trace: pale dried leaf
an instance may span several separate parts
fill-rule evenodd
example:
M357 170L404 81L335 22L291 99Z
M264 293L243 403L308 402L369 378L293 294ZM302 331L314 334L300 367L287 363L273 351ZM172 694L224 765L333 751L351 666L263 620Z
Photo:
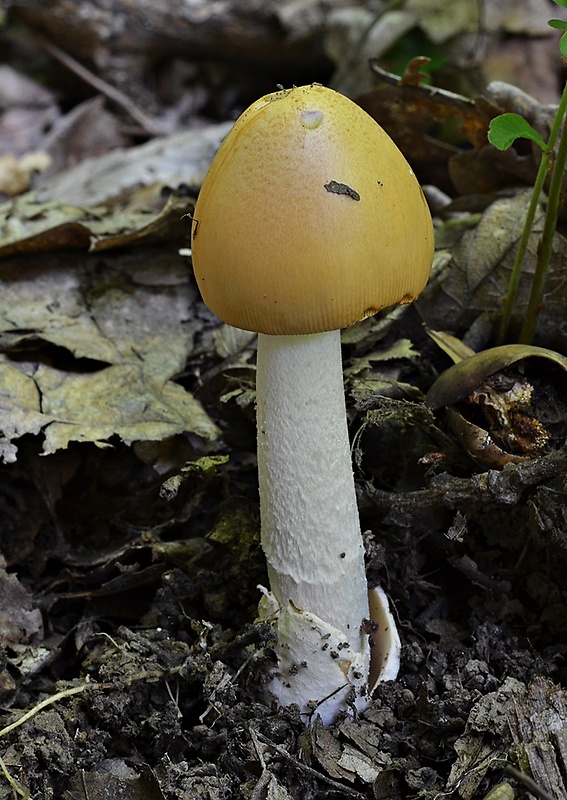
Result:
M276 778L273 774L270 774L266 795L266 800L292 800L291 796L287 790Z
M44 454L67 447L70 441L89 441L105 445L110 437L117 434L127 445L139 440L161 440L189 429L203 438L214 438L217 429L196 400L180 386L171 382L155 383L144 374L143 369L132 364L115 366L91 375L76 375L63 373L48 367L40 366L34 376L43 400L44 418L50 421L45 429Z
M34 150L42 149L46 130L54 123L60 113L54 93L20 73L6 63L1 63L0 71L0 155L7 154L17 157Z
M534 36L547 36L552 34L547 24L550 9L538 0L485 0L482 6L469 0L450 0L440 4L438 0L408 0L405 7L420 17L420 26L432 42L440 44L464 33L477 33L481 27L484 32L502 32Z
M40 395L36 384L21 368L11 363L1 355L0 360L0 429L2 433L0 440L0 459L7 462L12 462L16 460L17 447L12 442L27 433L38 434L45 424L45 420L40 410Z
M215 349L215 353L221 358L231 358L236 356L249 349L253 346L256 334L251 332L236 328L230 325L224 324L214 331L213 338Z
M452 335L444 331L426 330L429 336L451 359L455 364L468 357L474 354L473 350L462 342L459 338Z
M366 784L373 784L381 771L373 762L371 758L350 745L346 744L338 761L338 765L343 769L349 771L361 781Z
M565 18L566 12L560 6L543 3L539 0L491 0L484 4L484 25L486 30L494 32L505 32L509 34L519 34L525 36L541 37L554 35L547 23L551 15Z
M88 207L105 203L111 199L131 193L140 187L160 184L175 187L181 183L199 186L221 142L232 126L232 122L225 122L194 130L156 138L145 144L127 149L118 149L97 158L86 159L75 167L67 170L47 180L37 188L36 198L40 202L61 200L71 204Z
M9 259L0 265L0 343L8 352L0 357L0 428L3 433L0 455L6 461L16 460L15 440L26 433L45 434L44 452L51 453L73 441L92 441L102 444L115 434L126 442L161 439L189 430L205 438L215 438L218 430L192 395L171 380L183 367L192 348L192 337L197 324L191 312L195 297L184 262L166 252L147 249L120 258L64 255L45 257L40 265L36 260ZM37 348L38 342L55 344L79 359L89 359L87 372L79 360L70 372L52 365L22 358L21 353L32 347ZM8 357L16 346L21 351L17 361Z
M414 344L410 339L402 338L391 344L387 349L375 350L367 354L366 357L369 361L385 361L401 359L410 359L419 355L418 351L414 349Z

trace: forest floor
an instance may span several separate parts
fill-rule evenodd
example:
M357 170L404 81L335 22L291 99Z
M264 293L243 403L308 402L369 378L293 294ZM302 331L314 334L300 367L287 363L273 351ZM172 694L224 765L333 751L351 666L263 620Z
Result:
M462 2L385 4L294 2L197 2L173 23L166 3L59 0L49 4L9 2L0 27L0 426L0 799L149 800L481 799L567 798L567 507L565 219L560 216L536 342L547 354L515 351L503 366L478 369L469 388L432 403L435 381L455 361L496 345L499 315L539 158L538 148L523 140L503 153L487 143L488 122L503 111L521 113L546 139L559 99L563 74L555 33L546 20L563 12L551 3ZM255 335L219 324L200 299L191 270L188 218L205 171L232 122L251 101L277 87L318 81L353 98L383 125L413 165L430 205L437 234L432 280L417 303L364 321L343 333L345 385L369 584L380 584L388 595L403 644L398 680L380 684L364 715L346 715L329 727L269 702L262 689L274 646L272 627L255 622L259 590L268 581L259 536L254 397ZM543 204L536 216L507 343L513 343L525 311L543 220Z

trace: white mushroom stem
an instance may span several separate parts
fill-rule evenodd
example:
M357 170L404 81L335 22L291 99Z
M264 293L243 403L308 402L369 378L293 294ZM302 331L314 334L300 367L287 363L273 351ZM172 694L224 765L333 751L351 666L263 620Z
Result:
M273 673L269 688L282 704L298 703L304 714L315 708L328 723L350 703L362 709L367 703L370 668L369 621L370 615L364 563L364 550L358 514L347 427L339 331L305 335L259 335L257 373L258 460L261 514L262 544L266 556L271 589L261 608L262 616L271 616L277 626L279 667ZM378 601L396 641L396 648L386 644L386 658L393 649L398 658L399 641L382 592ZM398 669L390 661L388 678Z
M362 639L361 624L369 615L364 562L364 550L359 520L347 427L339 330L318 334L291 336L258 335L257 385L258 461L261 511L262 545L267 559L271 590L284 608L291 602L298 608L315 614L346 633L351 643L359 649Z

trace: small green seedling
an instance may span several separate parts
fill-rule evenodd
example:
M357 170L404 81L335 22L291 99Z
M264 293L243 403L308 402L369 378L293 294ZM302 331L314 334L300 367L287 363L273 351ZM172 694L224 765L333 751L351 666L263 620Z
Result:
M515 300L523 262L534 220L546 177L550 173L550 182L544 223L528 305L518 339L520 343L532 343L543 298L546 277L551 259L554 233L556 229L563 176L567 159L567 126L561 127L567 111L567 86L566 82L549 137L547 141L520 115L511 113L501 115L491 120L487 139L498 149L504 150L510 147L517 138L530 139L542 149L542 155L516 254L507 292L503 302L503 309L497 338L501 344L506 338ZM564 32L558 44L563 61L567 61L567 22L554 19L547 24ZM567 9L567 0L554 0L559 5Z

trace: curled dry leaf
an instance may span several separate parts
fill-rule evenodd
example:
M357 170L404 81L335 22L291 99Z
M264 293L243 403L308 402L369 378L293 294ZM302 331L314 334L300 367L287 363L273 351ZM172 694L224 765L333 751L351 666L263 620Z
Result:
M567 429L567 358L547 349L526 345L504 345L481 352L464 359L443 372L427 394L426 403L431 410L444 409L448 424L465 450L478 461L491 468L500 468L510 463L519 463L559 448L564 442Z
M60 202L38 202L32 192L0 206L0 259L15 255L58 250L89 250L93 252L135 244L147 245L177 235L178 240L183 231L179 221L193 210L193 201L188 198L170 196L161 209L118 210L102 206L85 208L70 205Z

